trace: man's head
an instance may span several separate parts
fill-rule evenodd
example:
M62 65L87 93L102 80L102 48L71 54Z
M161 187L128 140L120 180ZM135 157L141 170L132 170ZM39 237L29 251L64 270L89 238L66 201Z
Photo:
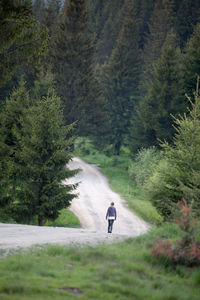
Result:
M111 206L114 206L114 202L111 202Z

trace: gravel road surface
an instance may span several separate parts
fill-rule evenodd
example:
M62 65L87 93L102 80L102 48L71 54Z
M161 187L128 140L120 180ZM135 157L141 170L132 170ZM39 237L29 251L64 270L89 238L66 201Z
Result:
M70 169L81 168L81 172L71 179L66 182L69 184L79 182L78 188L75 192L79 194L78 198L74 199L70 208L80 220L82 227L81 229L64 228L56 227L45 227L11 224L6 224L0 223L0 248L4 251L12 249L26 248L34 245L49 244L59 244L63 245L76 244L85 244L94 245L100 243L113 243L131 237L137 236L144 233L148 230L149 226L128 209L124 200L110 189L107 178L100 172L97 166L88 164L78 158L74 158L69 165ZM107 222L105 217L108 206L113 201L117 210L117 219L114 223L112 235L107 233Z

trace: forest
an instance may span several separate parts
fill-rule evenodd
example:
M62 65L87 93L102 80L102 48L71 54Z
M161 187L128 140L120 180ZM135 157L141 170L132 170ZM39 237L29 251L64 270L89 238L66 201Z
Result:
M0 219L11 218L17 222L31 223L36 217L38 225L43 225L45 220L53 220L57 218L61 209L69 206L75 195L76 186L61 185L62 180L74 176L79 170L72 171L65 167L73 155L75 139L80 138L83 144L88 138L95 148L109 156L119 157L124 151L128 152L131 162L127 171L133 184L143 189L147 198L155 207L164 220L170 220L177 209L177 202L184 198L193 208L195 215L199 216L200 198L200 106L199 85L200 65L200 0L65 0L46 0L22 1L0 0L0 62L1 68L0 81Z

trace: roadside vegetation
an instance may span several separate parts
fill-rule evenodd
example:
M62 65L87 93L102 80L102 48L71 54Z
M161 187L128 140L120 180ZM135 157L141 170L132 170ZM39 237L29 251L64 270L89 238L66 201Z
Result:
M44 224L44 226L60 227L79 228L81 227L79 219L75 216L73 212L67 208L61 210L59 215L58 218L53 221L49 220L47 220ZM15 220L14 220L7 215L3 214L2 215L0 211L0 222L5 223L10 223L14 224L16 223ZM29 224L32 225L37 225L37 220L36 218Z
M67 208L66 209L62 209L59 216L56 220L52 221L49 220L45 222L44 226L64 227L79 228L81 227L79 219L75 216L73 212Z

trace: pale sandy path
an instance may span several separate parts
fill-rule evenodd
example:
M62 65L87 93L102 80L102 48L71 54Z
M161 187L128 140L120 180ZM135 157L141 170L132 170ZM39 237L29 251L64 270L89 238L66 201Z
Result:
M78 182L80 182L78 189L76 191L79 195L78 199L74 199L70 209L77 215L80 220L82 225L82 229L44 227L10 224L4 224L0 223L0 249L4 250L29 247L33 245L50 244L59 244L63 245L74 244L87 244L92 245L100 243L111 243L123 240L123 239L140 235L148 230L148 225L127 209L125 202L115 193L110 188L107 179L101 173L95 165L90 165L75 157L69 166L71 169L80 168L83 170L73 178L67 181L68 184ZM112 235L107 233L107 222L105 219L106 211L111 201L115 202L118 216L114 226Z
M99 232L105 233L107 230L107 222L105 219L107 209L111 202L113 201L117 210L117 220L114 224L113 233L117 234L121 234L131 236L136 236L143 233L147 230L147 225L144 221L139 218L128 209L125 201L121 199L119 195L112 191L109 186L107 178L100 172L97 166L88 164L78 158L74 158L70 165L71 169L81 168L83 171L78 174L69 182L72 183L80 182L79 186L77 190L80 196L79 198L73 200L73 202L71 206L71 210L77 215L80 220L82 224L83 228L88 229L95 230Z

